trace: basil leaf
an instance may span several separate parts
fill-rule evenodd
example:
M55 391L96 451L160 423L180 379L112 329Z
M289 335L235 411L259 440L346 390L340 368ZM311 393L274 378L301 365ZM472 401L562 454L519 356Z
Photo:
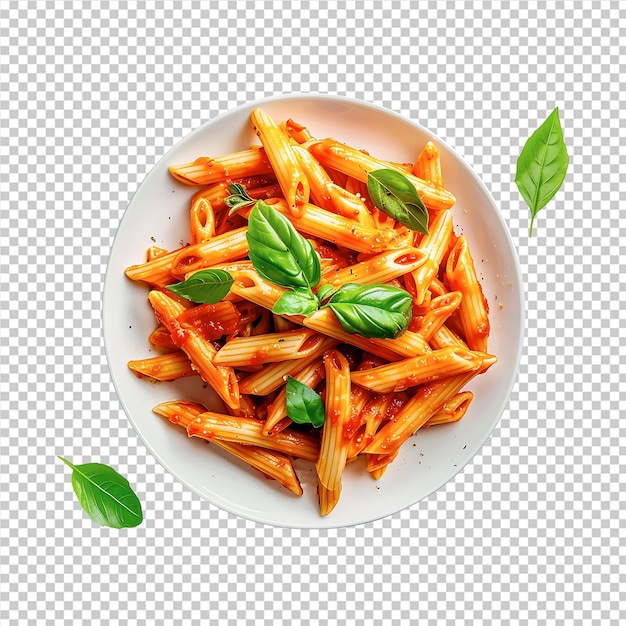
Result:
M367 285L347 283L336 292L325 306L331 309L345 330L351 333L359 334L367 338L395 338L405 331L411 318L412 312L412 296L403 289L383 284Z
M318 301L314 294L309 290L307 291L303 290L301 291L288 291L282 294L272 308L272 312L278 315L303 315L307 316L318 309Z
M288 417L294 422L300 424L311 424L316 428L321 427L325 420L325 415L323 402L320 396L312 388L292 377L288 376L286 387L286 404Z
M399 172L389 169L380 169L368 173L367 185L370 198L376 207L392 217L408 228L427 234L429 215L424 203L409 179Z
M228 187L231 195L225 198L224 202L230 209L228 213L229 216L233 214L237 211L250 205L255 203L256 201L248 195L247 191L240 183L231 183Z
M563 136L557 107L540 127L533 133L524 146L517 162L515 181L520 192L530 209L531 217L529 228L529 237L532 236L533 223L536 215L552 198L560 188L565 178L569 162L569 158Z
M109 466L97 463L92 463L76 466L62 457L58 457L72 469L72 484L74 491L81 506L93 521L101 525L116 528L128 528L138 526L143 520L141 503L126 479Z
M327 299L330 295L336 291L336 289L333 285L329 284L322 284L318 289L317 293L317 297L320 303Z
M320 259L311 243L296 231L289 219L259 199L249 215L247 237L249 248L249 257L256 271L265 279L280 286L294 288L300 287L310 289L319 283L321 275Z
M216 303L222 300L228 293L233 283L233 278L229 273L223 270L205 269L195 273L189 278L183 282L176 284L167 286L167 289L178 295L195 303L208 304Z

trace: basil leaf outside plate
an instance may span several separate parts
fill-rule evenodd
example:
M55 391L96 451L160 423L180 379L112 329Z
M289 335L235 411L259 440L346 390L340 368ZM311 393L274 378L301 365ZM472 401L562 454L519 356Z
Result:
M331 309L345 330L353 334L359 334L367 338L395 338L405 331L411 318L412 312L412 299L410 294L402 289L386 285L364 285L349 283L342 286L332 297L326 305Z
M167 289L178 295L195 303L204 304L212 304L221 301L228 293L233 283L233 278L229 273L223 270L207 269L196 272L189 278L183 282L167 286Z
M369 172L367 182L368 192L373 203L376 207L392 217L408 228L428 235L428 211L411 181L399 172L389 169L381 169Z
M93 521L101 525L116 528L128 528L138 526L143 520L141 503L126 479L109 466L97 463L92 463L75 466L62 457L58 457L72 469L72 484L74 491L81 506Z
M296 291L287 291L281 295L272 308L272 312L278 315L302 315L307 316L318 309L318 301L314 294L309 290L301 290Z
M536 215L552 198L560 188L565 178L569 163L569 159L566 146L564 142L557 106L542 125L533 133L524 146L517 162L515 181L521 194L529 207L531 214L531 219L529 227L529 236L532 236L533 223Z
M262 277L279 286L295 288L301 287L311 289L319 283L321 276L320 259L311 243L294 228L290 221L276 210L262 201L258 201L248 217L247 239L249 247L249 257L255 269Z
M320 396L312 388L292 377L288 376L286 387L286 404L288 417L294 422L300 424L311 424L316 428L321 427L325 420L324 404Z

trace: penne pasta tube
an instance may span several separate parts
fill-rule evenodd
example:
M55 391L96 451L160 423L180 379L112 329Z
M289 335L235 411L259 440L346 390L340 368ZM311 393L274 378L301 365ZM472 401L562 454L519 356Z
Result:
M327 489L319 480L317 490L319 503L320 513L321 516L326 516L335 508L341 495L342 487L341 482L336 489L332 490Z
M227 365L238 367L248 365L258 365L272 362L305 358L313 352L325 341L325 337L309 329L302 329L281 333L269 333L247 337L238 337L225 344L217 353L214 359L214 364Z
M455 333L445 325L443 325L433 334L429 341L429 345L435 350L436 350L448 347L453 347L468 348L467 344Z
M171 272L176 278L182 278L188 273L221 263L225 263L245 257L248 253L248 245L246 237L247 227L243 227L218 235L210 239L184 248L172 259Z
M301 144L314 139L307 127L303 125L298 123L290 118L285 122L285 126L286 130L289 135L296 143Z
M146 255L146 261L148 262L156 259L163 256L168 253L168 250L157 246L152 246L147 249Z
M496 357L486 357L479 369L427 384L418 389L414 396L407 402L393 420L386 423L378 432L371 443L365 448L364 452L370 454L391 454L397 451L403 443L429 420L434 414L438 412L444 403L459 392L472 378L488 369L496 361Z
M319 441L316 437L290 429L286 429L270 437L263 435L264 422L262 420L231 416L213 412L204 412L191 422L187 428L188 435L202 438L210 441L217 440L256 446L287 454L296 457L314 461L318 458L320 446Z
M344 436L344 429L351 416L350 405L350 372L347 360L338 350L330 350L325 353L324 358L326 385L325 410L326 418L323 425L320 452L316 465L316 470L319 481L324 488L335 493L341 486L342 475L346 464L348 448L348 442ZM323 516L331 512L326 507L320 511Z
M207 240L214 236L215 232L215 215L210 202L204 198L199 198L193 202L190 211L190 243L193 245Z
M193 326L184 326L177 319L186 311L185 307L163 292L154 290L149 293L149 300L160 323L170 331L174 344L185 352L191 361L194 368L205 382L211 386L222 400L230 407L234 409L239 408L239 397L238 384L233 368L213 365L213 361L216 351L211 342L206 340Z
M455 291L436 298L430 301L428 309L424 314L418 318L414 316L409 326L410 330L419 334L426 342L430 342L431 339L444 324L449 317L459 308L462 298L462 296L460 292Z
M293 149L296 156L307 176L310 186L310 192L312 203L326 210L353 220L369 228L374 228L375 225L363 198L335 184L324 169L317 161L308 150L300 146L294 146Z
M193 368L187 356L183 351L177 350L177 351L154 357L145 359L129 361L128 366L138 378L149 378L155 381L170 381L179 379L185 377L197 375L197 372Z
M453 376L466 372L479 370L484 360L484 354L456 348L445 348L441 350L432 351L421 356L406 359L364 371L352 371L351 376L352 383L362 386L379 393L395 392L436 380Z
M306 357L299 359L291 359L270 363L258 371L247 376L239 381L240 392L255 395L267 395L278 389L282 385L286 382L288 376L294 376L312 363L317 362L325 350L326 350L336 343L332 338L324 338L310 352Z
M386 283L413 271L426 262L427 258L418 248L408 247L382 253L361 262L330 272L325 273L323 277L323 283L327 283L338 287L347 282L366 284Z
M129 266L125 271L126 276L135 281L142 281L154 287L163 287L174 283L178 280L172 274L171 270L174 259L178 256L182 249L178 249L159 256L144 263L136 265Z
M290 460L287 456L263 448L213 439L212 443L258 470L268 477L272 478L297 495L302 495L303 491ZM205 407L195 403L184 401L175 401L160 404L153 408L153 412L168 419L173 423L186 429L193 420L206 411Z
M177 348L172 340L170 332L163 326L160 325L151 333L148 339L151 345L156 347L160 347L177 350Z
M292 215L300 215L309 199L309 182L294 152L290 139L267 113L257 108L252 111L250 119L254 131L260 139L281 188L287 204Z
M477 277L465 235L461 235L450 253L446 266L446 277L451 289L460 291L463 296L459 310L459 316L465 339L471 349L485 352L487 350L490 327L488 316L488 305Z
M375 480L379 480L385 473L389 464L398 456L398 450L391 454L369 454L368 457L367 469Z
M367 402L361 411L359 417L360 425L355 434L350 440L348 452L348 459L355 458L372 441L374 436L380 425L386 416L387 410L393 398L394 393L376 394L370 395Z
M444 188L441 166L440 154L436 146L429 140L419 155L412 169L412 173L416 176L430 183L438 188Z
M389 248L401 248L405 243L399 232L392 228L381 230L374 228L368 228L354 221L311 204L307 204L301 214L297 216L290 216L286 202L282 199L269 199L267 203L282 214L290 217L293 226L299 231L313 237L317 237L346 248L360 252L372 253L385 251Z
M249 149L213 158L201 157L189 163L170 166L169 170L171 175L178 181L186 185L209 185L233 179L257 175L273 174L272 167L264 149L258 145Z
M380 169L392 169L405 175L415 187L427 208L438 211L450 208L456 201L453 195L444 188L438 188L427 182L407 172L404 167L387 162L379 160L359 150L352 148L333 139L326 139L321 141L310 143L307 148L324 167L329 167L340 171L362 182L367 182L368 173Z
M444 403L439 411L438 411L421 427L423 428L446 423L450 423L458 421L464 416L473 398L473 393L469 391L465 391L457 394Z
M425 257L427 261L411 272L415 284L415 301L418 305L422 303L431 283L437 276L442 259L447 250L448 244L452 230L452 212L448 210L436 214L431 221L429 228L429 234L423 237L418 248Z

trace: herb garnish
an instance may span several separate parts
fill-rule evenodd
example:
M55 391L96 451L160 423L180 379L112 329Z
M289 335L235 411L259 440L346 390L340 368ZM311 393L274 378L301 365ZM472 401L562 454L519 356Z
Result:
M321 427L325 420L325 415L323 402L319 394L315 392L312 388L292 377L288 376L286 387L286 404L288 417L294 422L300 424L311 424L316 428Z
M127 480L109 466L97 463L90 463L76 466L62 457L58 458L72 468L72 484L74 491L81 506L93 521L101 525L116 528L128 528L138 526L143 520L143 516L140 502Z
M529 227L529 237L532 236L533 223L537 214L552 198L560 188L565 178L569 162L569 158L564 141L557 106L542 125L533 133L524 146L517 162L515 181L521 194L529 207L531 214L531 219Z

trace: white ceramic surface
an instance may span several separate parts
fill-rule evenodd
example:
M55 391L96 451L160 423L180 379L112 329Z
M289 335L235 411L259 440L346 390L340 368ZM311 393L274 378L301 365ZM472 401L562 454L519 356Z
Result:
M329 527L358 524L378 519L415 504L451 480L483 446L502 414L515 380L523 340L523 297L520 270L508 231L489 192L460 156L419 125L382 107L339 97L307 94L276 97L244 105L208 122L178 143L151 171L133 197L120 224L111 252L104 286L103 315L104 340L112 378L121 403L136 432L158 461L185 485L214 504L242 517L265 523L295 527ZM468 386L476 395L467 414L460 422L424 430L407 442L380 481L372 480L360 460L348 466L344 475L342 498L333 512L325 518L319 516L313 465L305 462L295 463L305 492L300 498L214 447L198 439L188 439L183 430L151 412L153 405L172 399L190 399L217 408L219 404L211 390L205 389L198 378L156 385L135 377L127 368L127 361L152 355L146 336L156 327L147 298L148 289L125 278L124 268L143 261L147 247L155 244L171 249L188 240L188 203L196 189L176 183L166 170L170 165L188 162L200 156L218 156L259 142L250 130L249 113L258 105L279 121L290 117L304 124L319 138L331 136L383 159L413 162L427 140L432 139L440 149L445 186L458 198L453 210L455 230L467 236L490 308L491 334L489 351L498 356L498 363Z

